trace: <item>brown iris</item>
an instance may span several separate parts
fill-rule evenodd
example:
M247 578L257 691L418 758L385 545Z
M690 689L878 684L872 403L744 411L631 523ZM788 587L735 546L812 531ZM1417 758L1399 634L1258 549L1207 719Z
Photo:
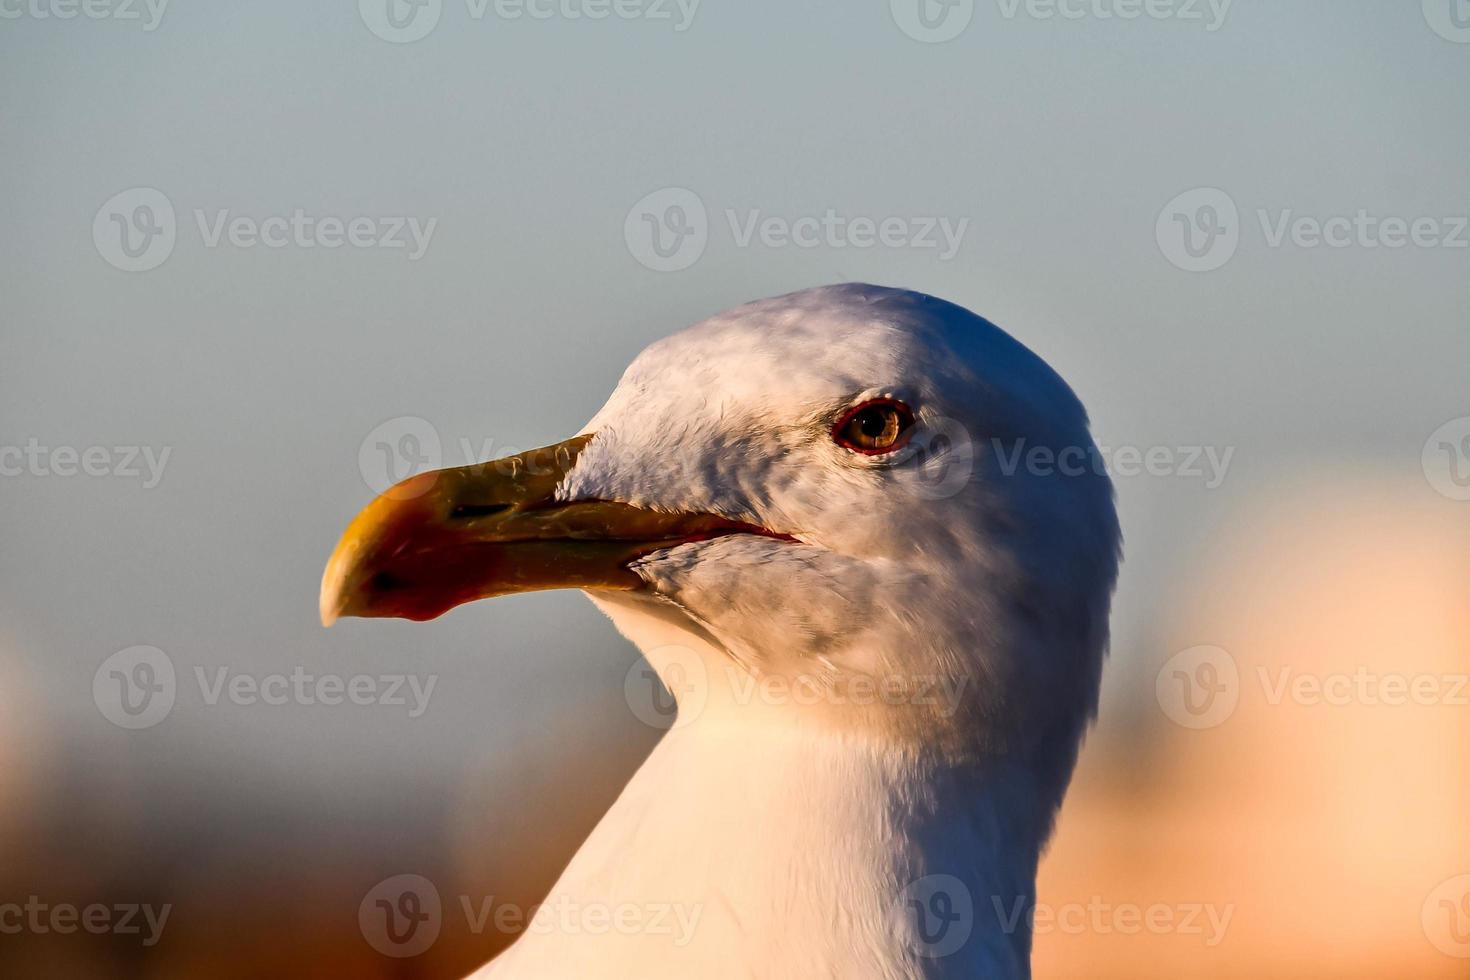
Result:
M833 437L838 444L850 450L869 455L876 455L894 451L906 442L914 424L914 416L909 407L896 399L882 398L863 403L851 409L840 418L833 429Z

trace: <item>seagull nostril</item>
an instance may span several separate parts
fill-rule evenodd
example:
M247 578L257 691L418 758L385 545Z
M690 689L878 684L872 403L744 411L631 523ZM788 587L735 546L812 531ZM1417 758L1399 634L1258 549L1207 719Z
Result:
M404 583L399 577L387 572L378 572L373 575L367 584L368 590L374 593L383 593L393 591L403 587Z
M497 515L513 509L514 505L506 503L494 503L490 504L460 504L455 506L449 515L451 520L464 520Z

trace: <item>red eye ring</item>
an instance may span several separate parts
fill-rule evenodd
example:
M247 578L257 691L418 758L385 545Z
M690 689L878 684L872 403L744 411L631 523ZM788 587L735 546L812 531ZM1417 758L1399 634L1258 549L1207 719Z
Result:
M901 448L911 436L915 423L914 413L905 403L893 398L881 397L866 401L847 410L832 427L831 435L836 444L859 454L873 456L891 453Z

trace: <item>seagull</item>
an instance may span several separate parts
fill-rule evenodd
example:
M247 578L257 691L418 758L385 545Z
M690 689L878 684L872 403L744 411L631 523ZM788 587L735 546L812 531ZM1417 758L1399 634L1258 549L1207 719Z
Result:
M903 980L1028 978L1037 866L1097 703L1121 541L1113 494L1080 401L1055 370L1010 335L967 309L915 291L844 283L748 303L651 344L634 360L602 409L569 441L503 459L415 475L380 495L352 521L327 563L319 603L325 626L342 616L430 619L471 600L541 589L580 588L639 650L678 703L675 721L563 872L527 930L475 978L802 978Z

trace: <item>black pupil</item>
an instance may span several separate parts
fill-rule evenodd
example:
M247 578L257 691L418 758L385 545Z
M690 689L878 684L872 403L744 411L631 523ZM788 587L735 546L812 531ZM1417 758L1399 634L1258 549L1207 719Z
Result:
M884 411L879 409L869 409L862 412L858 417L859 427L864 436L871 438L876 438L884 433L888 427L888 418Z

